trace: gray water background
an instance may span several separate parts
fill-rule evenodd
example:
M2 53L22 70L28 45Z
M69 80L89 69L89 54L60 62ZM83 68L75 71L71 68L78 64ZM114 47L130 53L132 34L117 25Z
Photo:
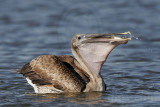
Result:
M100 106L124 107L147 106L160 106L160 70L159 72L160 61L160 0L0 0L0 106L12 107L25 106L43 107L44 106L50 107L58 106L62 107L79 106L89 107ZM107 61L104 65L101 71L102 75L107 86L107 92L77 93L53 94L38 95L34 93L33 89L20 74L15 73L16 70L21 68L21 67L32 59L40 55L45 54L64 55L62 54L72 55L70 48L70 42L74 34L79 33L103 33L124 32L131 31L133 36L132 40L128 42L128 44L119 46L111 53Z

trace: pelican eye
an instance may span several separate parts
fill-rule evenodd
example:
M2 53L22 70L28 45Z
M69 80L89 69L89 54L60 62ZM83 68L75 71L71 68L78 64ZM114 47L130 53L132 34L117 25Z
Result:
M82 38L79 36L78 39L79 40Z

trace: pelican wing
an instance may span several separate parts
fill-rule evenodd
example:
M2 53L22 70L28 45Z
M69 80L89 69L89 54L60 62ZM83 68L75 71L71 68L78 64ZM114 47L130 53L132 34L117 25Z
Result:
M61 61L62 60L58 57L53 55L44 55L40 56L35 59L34 59L29 63L23 66L21 70L19 72L22 74L27 78L29 78L32 82L34 84L37 86L48 86L52 89L51 87L53 87L53 91L56 87L56 89L64 91L80 92L84 90L86 86L86 84L82 78L69 63L65 62L65 63Z

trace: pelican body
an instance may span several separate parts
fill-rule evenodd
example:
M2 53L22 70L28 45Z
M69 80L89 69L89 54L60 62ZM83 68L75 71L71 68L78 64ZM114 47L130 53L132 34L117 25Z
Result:
M51 55L42 55L32 60L21 68L18 72L22 74L27 80L30 85L33 86L35 92L38 93L48 93L69 92L84 92L101 91L105 91L106 87L102 77L101 76L100 71L102 66L106 60L110 52L117 46L121 44L126 44L131 38L124 37L118 36L116 35L123 35L130 34L130 32L126 32L122 33L118 33L100 34L76 34L73 38L71 44L71 49L74 56L74 57L66 55L59 56Z

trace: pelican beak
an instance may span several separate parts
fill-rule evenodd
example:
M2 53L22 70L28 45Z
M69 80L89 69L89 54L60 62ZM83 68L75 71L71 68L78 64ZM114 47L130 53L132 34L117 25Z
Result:
M106 60L111 51L117 46L121 44L125 44L129 41L127 40L131 40L131 33L129 32L126 32L122 33L118 33L100 34L77 34L74 38L72 42L72 49L73 53L76 57L76 55L81 59L78 59L80 62L84 60L85 64L90 68L92 72L93 72L97 75L99 75L100 70L102 66ZM130 35L128 38L127 35ZM78 52L78 56L77 54ZM81 60L82 58L83 60Z
M117 43L117 45L121 44L125 44L129 41L127 40L131 40L131 34L130 32L126 32L122 33L115 33L101 34L87 34L83 36L86 38L85 40L81 42L82 44L85 43L110 43L116 45ZM129 37L126 37L126 35L130 35Z

